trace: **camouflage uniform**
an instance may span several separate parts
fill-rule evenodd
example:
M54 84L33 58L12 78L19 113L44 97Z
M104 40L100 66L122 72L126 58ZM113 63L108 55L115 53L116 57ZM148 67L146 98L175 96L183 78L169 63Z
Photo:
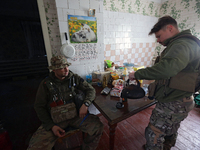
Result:
M83 119L78 117L75 118L58 124L58 126L59 126L64 129L69 126L76 128L80 128L79 129L87 134L86 138L84 138L84 141L82 147L83 150L95 150L98 145L99 141L103 131L103 124L102 124L97 116L90 114L82 124L81 123ZM29 145L28 150L51 150L55 143L58 138L59 137L55 136L51 130L48 130L48 131L41 125L38 129L33 135L29 143Z
M155 93L154 97L158 102L155 107L150 118L150 122L148 126L145 131L146 142L145 149L148 150L169 150L175 143L177 135L177 131L180 125L180 122L186 118L189 112L194 106L193 95L192 97L193 92L190 92L169 87L170 79L179 73L179 72L192 73L198 72L198 67L200 64L200 48L197 43L193 40L188 38L180 38L181 36L188 35L192 36L190 30L185 30L168 39L163 42L167 46L163 52L162 52L158 63L150 67L136 71L134 75L136 79L140 79L155 80ZM187 81L181 82L186 84L190 83L188 77Z
M55 125L57 125L63 129L70 127L78 128L83 132L87 133L87 135L83 142L82 148L85 150L95 150L98 145L101 135L103 131L103 125L98 117L94 115L89 114L87 118L83 121L83 119L78 116L72 119L68 120L55 124L52 120L50 112L51 108L50 105L54 100L54 96L56 95L58 100L61 99L65 102L69 103L75 99L76 94L76 90L80 90L85 92L85 97L83 101L91 104L95 97L95 89L89 84L76 74L75 74L70 71L64 80L60 80L56 77L54 72L52 71L47 78L43 80L39 86L34 107L38 116L42 123L42 124L34 134L31 139L29 145L28 150L35 150L44 149L51 150L55 143L58 138L59 137L55 136L51 129ZM53 65L48 68L55 70L56 69L63 68L70 65L67 61L63 56L56 56L51 59L51 64Z
M177 131L180 125L180 122L184 120L187 116L189 111L193 109L194 105L194 100L193 96L185 98L182 99L167 103L158 102L155 108L152 112L152 114L150 118L150 122L148 126L145 131L145 138L147 139L146 144L146 150L162 150L160 149L168 150L175 145L177 135Z

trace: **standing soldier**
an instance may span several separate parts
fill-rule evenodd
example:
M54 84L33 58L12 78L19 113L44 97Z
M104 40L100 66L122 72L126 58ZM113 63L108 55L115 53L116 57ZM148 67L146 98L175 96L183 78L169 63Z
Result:
M192 36L190 30L179 32L176 20L169 16L164 16L158 20L148 35L155 34L157 41L162 45L167 47L164 50L161 54L160 58L156 64L151 67L139 70L130 74L128 78L133 79L133 78L140 79L155 80L155 82L149 85L149 91L150 97L154 97L158 102L156 106L151 115L149 124L146 129L145 132L146 143L145 148L147 150L168 150L175 145L177 135L177 131L180 125L180 122L184 120L187 116L189 111L193 109L194 105L194 101L193 94L198 73L198 69L200 64L200 46L198 45L200 42L196 37Z

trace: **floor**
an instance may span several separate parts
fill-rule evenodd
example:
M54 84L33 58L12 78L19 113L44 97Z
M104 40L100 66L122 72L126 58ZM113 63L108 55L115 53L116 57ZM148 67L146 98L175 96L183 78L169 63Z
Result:
M116 129L116 134L115 145L114 150L143 150L142 146L145 144L145 140L144 133L145 128L148 124L150 115L154 107L155 106L152 106L123 121L119 123ZM187 118L183 121L182 122L178 132L179 133L175 147L171 148L171 150L200 150L200 108L194 108L189 114ZM98 147L97 150L108 150L109 146L109 141L108 143L109 137L108 138L109 128L106 119L101 115L100 118L101 120L104 124L105 125L103 134Z
M4 128L8 131L12 144L13 150L24 150L27 148L30 138L34 132L38 127L40 123L33 108L34 101L36 92L39 84L44 77L34 77L30 78L21 80L4 80L0 82L0 120L4 122ZM137 114L119 123L116 129L115 146L114 150L143 150L142 146L145 144L144 131L148 123L150 115L154 107L153 105ZM181 127L178 129L179 134L176 145L171 150L200 150L200 108L194 108L189 114L187 118L181 123ZM100 120L104 123L104 131L99 144L97 150L109 150L109 128L107 124L107 120L99 113ZM76 137L71 137L71 142L77 140L80 142L82 141Z

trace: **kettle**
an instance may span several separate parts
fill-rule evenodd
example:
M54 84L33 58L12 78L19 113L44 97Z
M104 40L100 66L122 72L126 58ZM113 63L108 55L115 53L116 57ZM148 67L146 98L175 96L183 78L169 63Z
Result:
M125 101L126 103L127 99L136 99L143 98L145 95L145 90L144 92L143 88L140 87L140 82L136 79L135 79L137 83L137 85L133 84L129 85L129 78L127 81L127 86L123 89L121 93L121 97L124 103Z

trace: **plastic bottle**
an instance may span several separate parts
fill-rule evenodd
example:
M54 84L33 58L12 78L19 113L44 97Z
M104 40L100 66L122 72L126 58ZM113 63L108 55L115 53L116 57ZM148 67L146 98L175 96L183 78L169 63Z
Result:
M123 73L124 87L126 84L127 79L128 81L128 71L126 67L125 66Z
M92 71L89 65L87 68L86 80L88 83L92 83Z

